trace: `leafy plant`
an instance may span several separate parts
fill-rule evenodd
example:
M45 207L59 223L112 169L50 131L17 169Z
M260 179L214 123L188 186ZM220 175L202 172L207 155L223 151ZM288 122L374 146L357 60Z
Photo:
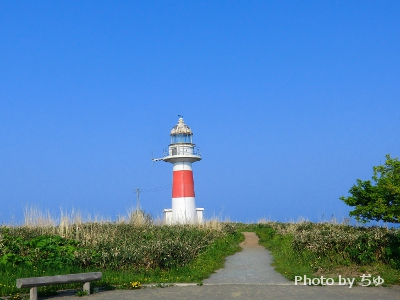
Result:
M392 159L389 154L387 154L385 164L383 165L373 167L372 183L370 180L363 181L358 178L355 186L354 184L348 192L352 195L347 197L343 196L339 198L347 204L347 205L355 207L353 211L350 212L350 216L354 216L358 221L365 222L372 220L396 223L400 223L400 162L397 157Z
M63 238L59 236L47 236L49 235L40 236L27 240L24 239L20 236L13 236L6 232L2 234L0 249L0 265L9 265L16 267L21 265L29 267L37 266L38 264L52 268L61 268L66 265L70 265L78 263L77 259L78 247L79 243L77 241Z
M82 290L78 290L80 291L77 291L76 296L80 297L89 295L87 291Z

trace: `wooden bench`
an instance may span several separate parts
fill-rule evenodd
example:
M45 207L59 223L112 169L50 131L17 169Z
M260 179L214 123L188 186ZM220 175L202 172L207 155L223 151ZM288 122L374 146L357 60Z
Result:
M39 277L23 278L17 279L16 284L18 288L30 288L30 300L37 300L37 287L50 285L71 283L82 282L84 283L83 287L83 291L85 291L90 295L90 281L99 280L103 277L101 272L90 272L92 273L87 273L73 274L63 275L49 276Z

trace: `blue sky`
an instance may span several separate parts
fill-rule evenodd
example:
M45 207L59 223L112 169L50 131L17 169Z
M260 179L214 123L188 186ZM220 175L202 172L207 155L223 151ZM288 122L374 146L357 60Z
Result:
M350 209L338 198L346 194L357 178L370 180L373 166L384 162L386 153L399 157L400 139L400 2L396 1L1 1L0 6L0 223L21 222L24 208L32 204L56 214L63 208L114 218L135 203L134 187L142 188L141 203L144 210L156 216L161 216L162 210L171 206L172 165L161 161L152 165L151 156L160 157L169 140L169 133L181 114L194 132L194 141L201 149L203 160L193 165L197 206L205 208L206 217L217 217L246 222L267 218L280 222L305 218L315 220L347 217Z

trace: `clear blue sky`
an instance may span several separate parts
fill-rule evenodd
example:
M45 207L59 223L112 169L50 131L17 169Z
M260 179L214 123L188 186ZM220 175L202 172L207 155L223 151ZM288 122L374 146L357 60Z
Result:
M172 165L161 161L152 166L151 156L160 157L169 143L169 133L181 114L194 132L194 141L201 149L203 160L193 165L197 207L204 207L207 217L218 216L244 222L256 221L264 217L279 221L296 220L301 217L316 221L333 216L339 219L348 215L349 209L338 197L346 194L357 178L370 180L373 166L384 162L386 153L400 157L400 1L13 1L0 1L0 224L22 220L24 206L34 205L58 214L61 207L114 218L134 203L133 188L138 187L147 190L171 185ZM171 189L141 193L142 208L155 216L161 216L163 209L171 206Z

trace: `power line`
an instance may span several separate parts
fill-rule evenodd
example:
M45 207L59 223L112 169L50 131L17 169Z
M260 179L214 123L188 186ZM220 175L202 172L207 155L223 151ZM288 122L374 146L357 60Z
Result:
M155 192L161 191L163 190L170 189L172 186L172 184L170 184L168 185L162 186L150 189L146 189L146 190L139 188L134 188L134 191L132 192L136 193L136 210L140 210L140 193Z
M148 189L135 188L134 191L134 193L138 193L139 192L141 193L146 192L144 193L151 192L156 192L168 189L172 187L172 184L170 184L168 185L162 186L154 188Z
M162 186L150 189L144 189L146 190L141 189L141 192L156 192L168 189L172 187L172 184L170 184L168 185Z

